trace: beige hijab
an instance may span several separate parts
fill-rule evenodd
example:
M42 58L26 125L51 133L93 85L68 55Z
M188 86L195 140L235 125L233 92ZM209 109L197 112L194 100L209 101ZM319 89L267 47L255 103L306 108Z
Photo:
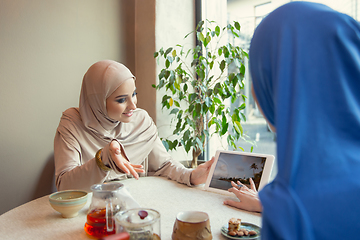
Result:
M86 162L92 158L98 149L102 148L114 139L116 139L123 145L126 154L131 162L135 164L139 164L143 162L152 149L157 136L157 129L147 112L141 109L136 109L129 124L111 120L108 116L106 109L106 99L126 80L130 78L135 78L128 68L117 62L109 60L104 60L93 64L84 75L80 97L80 101L79 108L71 108L64 112L61 120L58 129L63 138L67 141L67 136L71 135L69 143L79 151L81 158L81 162Z

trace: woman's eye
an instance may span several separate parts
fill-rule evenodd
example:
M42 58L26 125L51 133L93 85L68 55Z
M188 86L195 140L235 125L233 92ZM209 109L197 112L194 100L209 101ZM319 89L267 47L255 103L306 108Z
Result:
M126 98L122 98L115 100L119 103L124 103L126 100Z
M116 102L121 103L125 103L127 101L128 95L124 95L124 97L116 99ZM132 97L134 97L138 94L137 93L135 90L132 95Z

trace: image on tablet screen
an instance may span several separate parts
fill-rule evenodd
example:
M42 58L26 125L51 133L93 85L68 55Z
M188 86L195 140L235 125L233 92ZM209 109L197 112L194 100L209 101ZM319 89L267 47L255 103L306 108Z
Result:
M254 181L257 190L258 189L262 175L265 164L266 157L252 156L245 156L234 154L224 153L220 153L212 178L210 182L210 187L215 188L226 190L232 187L231 182L233 180L236 184L238 180L245 185L250 188L250 184L249 180L251 177Z

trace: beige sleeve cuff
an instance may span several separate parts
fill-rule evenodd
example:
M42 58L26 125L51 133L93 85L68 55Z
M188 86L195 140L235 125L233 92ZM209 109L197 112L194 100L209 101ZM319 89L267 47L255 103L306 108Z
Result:
M180 163L176 161L168 161L163 164L163 166L154 173L154 176L167 176L169 179L177 181L177 182L185 184L189 186L193 186L192 185L190 181L190 176L193 169L190 169L186 168Z

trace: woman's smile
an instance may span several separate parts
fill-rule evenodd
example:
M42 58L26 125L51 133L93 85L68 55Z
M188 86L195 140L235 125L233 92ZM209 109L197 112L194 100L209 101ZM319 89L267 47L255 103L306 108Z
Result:
M135 82L133 78L130 78L123 83L106 99L106 103L107 115L113 120L123 122L130 122L130 118L132 117L133 113L136 108L137 100Z
M125 116L130 117L133 115L133 111L129 111L131 112L123 113Z

